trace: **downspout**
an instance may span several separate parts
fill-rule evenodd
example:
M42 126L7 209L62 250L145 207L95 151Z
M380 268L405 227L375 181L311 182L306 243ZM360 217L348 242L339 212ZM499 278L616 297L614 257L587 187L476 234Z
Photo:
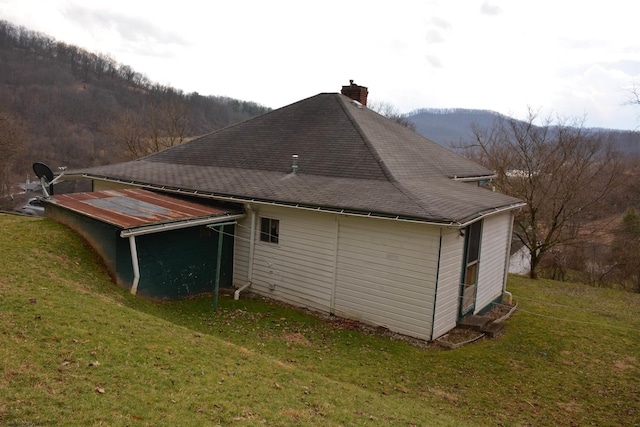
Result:
M252 283L252 278L254 258L255 241L256 217L256 212L254 208L249 205L248 208L251 212L251 230L249 254L249 261L247 277L247 282L241 287L234 292L234 300L239 300L240 293L249 287Z
M432 317L431 334L430 339L432 340L434 339L436 319L437 303L438 292L438 288L440 276L440 267L442 252L443 233L443 229L441 226L440 230L437 267L435 287L434 291L433 308Z
M514 213L512 210L510 213L510 223L508 237L508 242L506 250L505 263L503 285L503 295L507 297L508 304L512 304L513 297L511 293L506 290L510 261L511 244L513 237L513 231Z
M218 232L218 240L216 266L215 276L214 293L214 311L217 311L218 306L219 292L219 288L221 272L221 266L223 247L224 227L225 227L224 223L220 225Z
M329 312L331 315L335 315L335 306L336 296L338 268L338 254L340 246L339 244L340 234L340 216L336 214L335 219L335 236L333 250L334 250L333 257L333 262L332 271L333 269L331 291Z
M134 276L133 282L130 290L131 294L136 295L140 276L139 264L138 261L137 248L135 238L132 234L129 238L130 250Z

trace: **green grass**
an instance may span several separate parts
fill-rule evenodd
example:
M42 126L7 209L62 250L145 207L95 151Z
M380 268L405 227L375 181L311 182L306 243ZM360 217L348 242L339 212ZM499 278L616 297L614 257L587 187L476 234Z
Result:
M219 310L214 313L212 297L161 303L139 299L112 284L96 255L70 230L51 221L0 215L0 368L0 425L213 425L325 425L329 426L388 425L420 426L499 425L519 426L638 425L640 416L640 295L557 282L511 277L508 286L520 308L507 323L507 334L450 351L432 345L422 349L377 333L365 333L338 322L257 298L221 296Z

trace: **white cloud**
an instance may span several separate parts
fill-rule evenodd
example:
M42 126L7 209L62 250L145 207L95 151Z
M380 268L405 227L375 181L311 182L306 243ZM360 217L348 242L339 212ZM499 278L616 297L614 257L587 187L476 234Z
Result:
M320 92L336 92L350 79L369 87L371 97L393 103L401 112L423 107L451 107L491 109L504 113L524 111L529 104L569 114L587 114L588 125L634 128L636 124L633 108L619 106L625 101L622 88L640 80L640 43L636 36L636 21L640 7L627 0L610 0L606 3L582 2L578 13L574 3L546 0L513 2L505 0L469 0L465 2L409 0L400 3L329 0L315 3L278 0L271 1L209 2L183 0L178 4L124 0L97 3L68 0L0 0L4 19L90 50L111 54L119 62L128 64L154 81L203 94L224 95L254 101L276 108Z
M489 2L485 2L481 5L481 9L480 9L482 14L491 16L498 15L502 13L502 9L499 6L490 4Z

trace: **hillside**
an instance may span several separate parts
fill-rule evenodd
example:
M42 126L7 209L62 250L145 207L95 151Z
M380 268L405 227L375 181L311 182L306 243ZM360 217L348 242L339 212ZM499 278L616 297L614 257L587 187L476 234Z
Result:
M490 129L495 120L499 117L499 113L485 110L461 109L420 109L409 113L404 116L409 122L414 124L416 132L434 141L447 148L455 150L459 147L475 142L472 130L474 124L484 129ZM640 136L639 132L592 128L590 131L604 134L605 138L611 140L618 150L626 154L640 154Z
M178 89L150 81L145 75L103 53L91 53L79 47L60 42L46 35L0 20L0 119L11 118L24 130L24 149L18 159L9 166L12 178L22 181L31 171L31 164L35 161L45 162L54 168L64 165L70 168L106 164L130 158L129 146L137 137L137 143L159 142L173 144L247 119L270 110L253 102L194 93L187 94ZM0 140L6 153L5 141ZM141 150L138 155L147 154Z
M213 312L211 296L161 304L137 298L112 284L96 256L70 229L48 220L0 215L0 248L0 340L3 374L0 378L0 424L63 425L277 425L281 426L400 425L460 426L503 425L567 426L584 425L635 425L640 416L640 295L567 283L510 277L508 287L519 306L502 337L447 351L432 344L415 347L394 336L359 327L356 323L320 317L261 299L221 297L219 311Z

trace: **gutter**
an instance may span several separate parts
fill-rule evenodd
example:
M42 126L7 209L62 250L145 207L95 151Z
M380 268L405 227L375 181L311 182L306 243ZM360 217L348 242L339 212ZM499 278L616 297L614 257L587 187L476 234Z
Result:
M255 240L256 218L256 211L252 206L248 205L247 209L251 211L251 231L249 254L249 261L247 277L247 282L242 286L234 292L234 300L239 300L240 293L246 289L252 284L253 265L254 260Z
M115 179L102 176L95 176L87 174L81 174L82 177L89 179L99 179L105 181L153 189L175 194L182 194L238 203L249 203L261 205L291 207L304 210L337 214L356 217L367 217L386 220L399 221L418 224L423 224L444 227L463 228L472 223L486 216L513 209L519 208L527 204L523 202L517 203L488 211L477 216L473 219L462 223L458 221L444 221L422 220L415 218L396 215L388 215L372 212L359 212L352 210L337 208L330 208L319 206L313 206L301 205L297 203L290 203L264 200L248 197L242 197L219 194L194 190L187 190L126 180Z
M492 175L473 177L458 178L456 174L455 176L454 174L453 181L468 182L476 182L493 179L497 177L497 174L492 174Z
M471 220L469 220L463 223L458 223L459 228L464 228L473 223L478 221L480 219L488 217L496 214L515 209L520 208L527 204L524 202L518 202L520 203L515 203L511 205L505 206L498 208L494 208L488 211L481 212L478 216Z

